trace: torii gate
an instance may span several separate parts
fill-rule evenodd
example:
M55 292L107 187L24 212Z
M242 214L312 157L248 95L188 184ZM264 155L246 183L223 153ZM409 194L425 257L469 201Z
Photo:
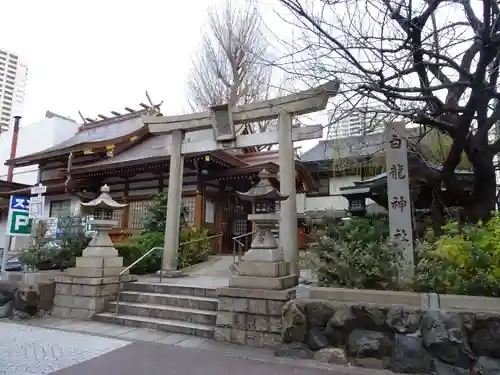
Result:
M182 187L184 156L200 152L278 144L279 148L280 191L290 197L281 203L280 216L279 237L286 261L290 262L292 275L299 276L298 261L297 215L296 201L295 168L293 142L322 138L322 125L317 125L292 128L292 117L325 109L329 98L336 95L340 82L335 80L312 89L266 101L230 108L228 104L212 107L211 111L175 116L143 116L143 122L148 125L150 133L171 133L171 144L167 145L166 155L170 155L170 165L168 191L168 201L162 271L167 276L177 276L181 274L177 269L177 257L179 242L180 215L182 198ZM273 119L278 118L278 131L244 135L236 135L235 125ZM200 140L185 140L185 133L213 128L214 137Z

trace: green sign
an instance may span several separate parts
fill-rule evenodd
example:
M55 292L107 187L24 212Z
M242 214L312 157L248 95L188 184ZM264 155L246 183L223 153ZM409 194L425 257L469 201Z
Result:
M8 219L7 224L7 235L16 236L31 236L31 220L29 217L29 197L23 197L11 196Z

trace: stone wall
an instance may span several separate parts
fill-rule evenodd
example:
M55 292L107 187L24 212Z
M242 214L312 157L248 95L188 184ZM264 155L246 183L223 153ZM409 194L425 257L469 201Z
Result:
M218 291L218 308L216 326L214 333L215 340L257 347L275 347L280 344L281 340L282 322L281 316L284 306L290 299L295 297L295 290L260 290L233 288L220 288Z
M52 315L59 317L66 318L89 320L96 313L102 312L108 302L115 299L119 286L117 277L88 278L84 277L60 276L56 278L54 305ZM129 279L124 277L124 281L129 281Z
M282 345L276 350L276 355L300 358L313 358L319 361L364 367L387 369L400 373L434 373L446 375L491 375L500 373L500 313L447 312L442 310L423 310L410 307L384 307L367 304L340 304L325 300L293 300L286 304L283 311Z

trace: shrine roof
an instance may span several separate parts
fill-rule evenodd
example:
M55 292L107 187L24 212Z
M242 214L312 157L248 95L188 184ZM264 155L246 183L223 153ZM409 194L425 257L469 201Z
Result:
M239 156L237 157L249 165L264 164L268 162L279 163L279 150L267 150L269 151L255 152L237 155ZM296 162L301 160L295 156L295 157Z
M148 112L151 108L145 108L140 110L135 111L128 109L129 113L123 114L119 114L113 117L108 117L102 116L103 120L94 120L86 119L87 122L81 125L78 132L68 139L58 144L36 153L31 154L10 160L7 160L5 164L12 164L16 166L35 164L40 161L47 158L85 149L117 142L140 131L147 128L142 121L141 116Z
M387 182L387 173L385 172L371 178L361 181L354 182L354 185L348 186L340 187L340 193L336 194L342 196L364 194L369 194L374 189L386 186ZM465 170L455 170L455 174L459 180L472 182L474 178L473 172ZM409 157L410 171L410 180L417 173L422 170L420 162L419 164L412 167L412 157L411 153ZM438 172L442 171L442 166L434 163L425 162L425 165L431 170ZM419 158L420 161L423 159Z
M319 141L319 143L311 149L302 154L299 159L303 162L308 163L327 161L338 159L346 159L372 156L384 150L384 133L372 133L370 134L350 137L324 140ZM411 139L419 136L419 128L409 128L407 131Z
M73 167L72 170L75 173L114 168L122 166L130 166L160 161L167 161L171 157L166 154L165 146L170 144L171 134L160 134L158 135L148 135L142 140L132 147L114 156L105 158L91 163ZM238 155L222 150L208 153L212 156L222 160L234 166L242 166L247 164L238 159Z

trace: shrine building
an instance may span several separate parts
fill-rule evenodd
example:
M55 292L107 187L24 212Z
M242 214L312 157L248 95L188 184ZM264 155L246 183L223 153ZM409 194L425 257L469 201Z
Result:
M54 217L79 216L79 202L87 202L97 197L101 186L107 184L110 188L112 197L119 202L129 204L123 211L114 213L119 226L109 232L113 241L120 242L142 229L145 214L154 193L166 193L168 188L169 158L164 150L169 146L171 134L152 134L142 120L143 115L159 114L158 106L140 105L144 107L137 111L127 107L124 113L112 112L113 116L100 115L99 120L86 119L75 135L63 142L42 151L13 159L5 163L16 168L34 165L39 165L39 182L47 186L45 216ZM182 200L188 213L187 222L195 228L208 230L210 234L223 233L221 252L231 252L233 247L233 237L253 231L251 224L247 219L247 214L252 212L248 202L241 201L236 193L248 191L258 180L258 173L265 169L276 174L279 170L277 150L261 151L254 148L195 153L184 158ZM319 189L319 185L302 162L297 158L295 162L297 194ZM23 187L0 194L5 197L11 195L30 196L30 187ZM193 139L213 136L212 130L190 133L185 143Z

